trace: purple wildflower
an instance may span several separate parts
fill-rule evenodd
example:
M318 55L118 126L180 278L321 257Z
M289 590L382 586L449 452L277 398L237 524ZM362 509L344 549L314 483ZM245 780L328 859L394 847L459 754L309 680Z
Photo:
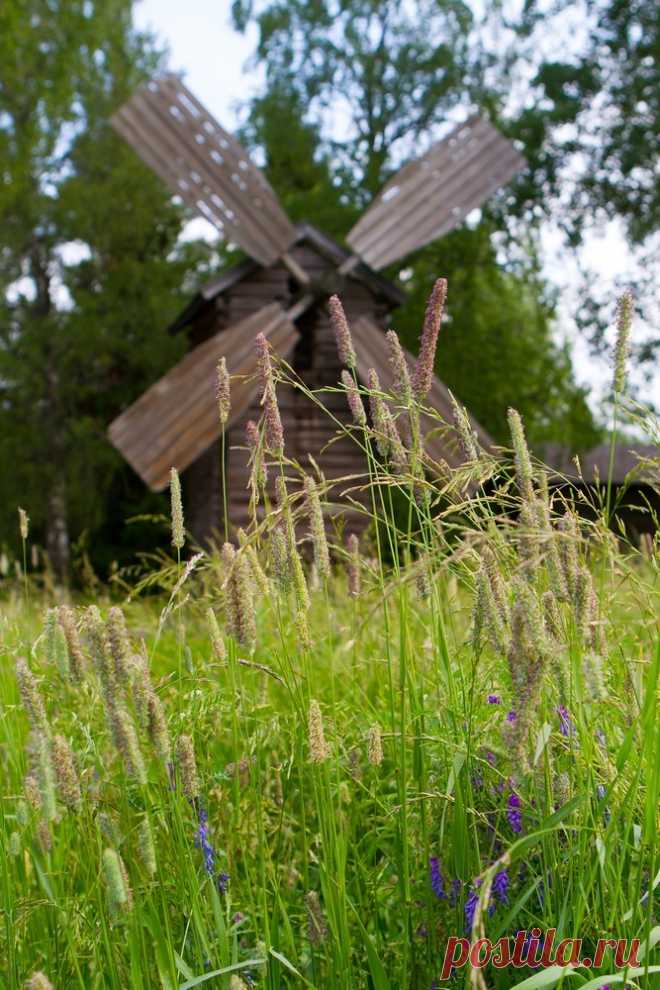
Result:
M501 704L501 700L500 696L493 694L489 694L487 700L489 705L497 705Z
M606 792L605 786L602 783L597 786L597 795L599 800L603 800L605 798Z
M438 858L432 855L429 861L431 887L437 898L441 900L447 897L445 889L444 882Z
M506 717L506 721L510 723L514 723L517 719L516 711L512 710L508 712Z
M196 833L195 844L202 852L205 870L208 876L215 880L219 891L222 895L226 892L229 881L229 875L223 872L216 876L215 863L215 858L216 854L209 837L208 814L204 808L200 808L198 819L199 824Z
M450 904L453 908L457 903L461 887L461 881L456 878L452 881L449 899Z
M475 913L479 902L479 895L477 890L473 888L470 891L466 900L464 908L464 912L466 924L466 930L468 933L472 931Z
M488 750L485 755L486 760L490 766L496 766L496 757L494 753Z
M426 939L428 936L428 929L426 925L422 923L417 927L416 932L416 936L421 939Z
M568 737L572 735L574 730L573 724L569 713L565 706L561 705L557 707L556 711L560 719L560 731L563 736Z
M492 886L492 895L502 904L508 904L508 899L509 877L506 869L505 869L498 872L495 876Z
M507 818L512 831L517 834L522 831L522 815L520 811L521 801L519 797L514 791L510 793L507 803Z

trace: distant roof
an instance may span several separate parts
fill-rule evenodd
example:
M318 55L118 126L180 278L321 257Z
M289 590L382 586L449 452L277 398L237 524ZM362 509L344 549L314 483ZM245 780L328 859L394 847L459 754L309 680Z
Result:
M203 285L185 308L168 328L169 333L175 334L195 320L198 315L210 301L262 267L259 263L251 259L246 260L228 269L219 276ZM296 238L291 247L306 241L310 243L331 262L338 266L351 256L351 252L309 222L303 222L296 225ZM405 300L405 293L387 279L373 270L366 263L361 262L348 273L348 277L354 278L367 284L375 294L385 297L393 306L401 306Z
M542 459L560 476L571 482L592 484L597 482L606 483L609 477L610 443L603 443L579 457L580 472L578 472L575 460L569 457L564 446L557 444L549 444L539 452ZM623 484L627 477L629 483L648 484L649 472L646 466L649 460L660 459L660 447L656 445L629 443L619 443L615 448L612 472L612 483Z

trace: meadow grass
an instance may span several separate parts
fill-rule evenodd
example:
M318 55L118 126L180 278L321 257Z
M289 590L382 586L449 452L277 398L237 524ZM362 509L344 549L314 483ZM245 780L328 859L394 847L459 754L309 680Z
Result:
M529 458L520 421L511 413L513 461L479 449L460 407L450 429L462 438L468 462L432 483L421 436L424 368L410 381L391 341L397 384L393 395L345 381L356 422L348 428L365 452L366 477L331 484L285 459L277 427L275 377L293 379L287 366L262 368L267 418L251 447L255 523L230 547L194 554L183 545L182 521L175 509L174 554L118 602L110 587L72 608L20 581L4 584L1 627L2 860L0 986L74 988L300 987L383 990L453 986L482 988L657 986L658 806L660 787L658 560L615 538L606 524L611 504L588 526L547 490L547 474ZM536 928L583 939L585 955L600 937L640 939L640 968L617 969L610 949L596 969L461 969L438 983L448 936L497 938ZM322 517L339 490L367 488L372 526L360 541L338 530L330 540L330 566ZM277 477L277 499L269 502L264 487L264 465ZM371 400L370 426L356 408L356 398Z

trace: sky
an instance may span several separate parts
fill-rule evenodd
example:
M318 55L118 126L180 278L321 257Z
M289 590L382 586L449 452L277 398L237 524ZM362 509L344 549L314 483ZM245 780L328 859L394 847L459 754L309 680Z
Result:
M240 36L230 25L230 0L141 0L136 7L135 21L139 28L152 30L169 49L171 70L184 72L187 85L228 130L235 129L239 120L239 106L261 89L263 73L245 66L256 44L256 29ZM577 380L589 388L591 405L596 411L612 380L608 360L591 356L586 342L576 329L572 316L578 305L578 281L574 263L564 250L560 233L548 226L542 236L546 276L561 289L562 300L557 327L558 338L570 341ZM614 279L635 266L620 227L615 223L587 235L581 258L606 292ZM632 395L637 399L660 402L660 369L650 383L645 383L639 373L631 376ZM205 221L193 221L192 233L205 233Z

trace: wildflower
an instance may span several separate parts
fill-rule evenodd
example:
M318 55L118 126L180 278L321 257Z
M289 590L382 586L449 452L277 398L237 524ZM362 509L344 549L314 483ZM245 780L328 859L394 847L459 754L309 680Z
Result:
M628 354L630 333L633 315L634 299L632 292L628 289L621 297L618 304L615 356L614 390L617 395L624 391L625 384L626 363Z
M47 977L42 971L35 971L28 979L25 985L27 990L53 990L53 985Z
M368 747L368 760L371 765L376 766L380 766L383 761L383 754L381 733L379 724L374 724L369 728Z
M431 888L438 899L447 899L444 883L439 861L437 857L433 856L429 859L430 880Z
M493 694L489 694L487 700L489 705L501 705L501 700L500 696Z
M124 865L119 855L114 849L106 848L103 853L103 871L106 884L108 906L111 916L116 920L131 909L132 903L132 896L128 883Z
M427 305L420 343L419 355L412 375L412 385L415 396L419 401L423 401L427 396L431 386L435 359L435 354L447 291L447 281L443 277L436 281Z
M341 374L342 383L345 385L347 402L354 421L359 427L366 427L367 419L362 399L351 374L344 368Z
M74 811L80 810L82 802L82 797L72 751L65 737L61 735L55 735L53 739L52 754L55 776L60 797L65 806Z
M524 498L530 505L533 501L534 496L533 483L533 474L529 450L527 444L522 420L518 412L514 408L509 408L507 414L513 449L518 483Z
M305 895L305 905L307 913L308 925L308 938L311 944L317 945L325 941L328 935L328 928L321 905L319 896L317 892L312 890Z
M198 828L196 833L195 842L196 847L202 851L205 871L211 878L215 878L215 851L209 839L208 814L204 808L200 808L198 818Z
M218 404L219 417L222 425L225 426L228 420L230 411L230 380L225 357L223 356L218 363L217 368L216 396Z
M361 587L359 540L356 534L352 533L347 537L348 561L348 592L351 597L356 598L360 596Z
M517 719L517 715L515 711L514 710L510 710L507 714L506 719L507 722L511 724L515 723Z
M514 833L518 834L522 832L522 814L520 810L521 805L521 801L519 797L515 792L511 792L508 798L507 805L507 819L511 828Z
M176 746L176 757L179 769L183 793L192 804L199 796L199 783L193 743L190 735L179 735Z
M556 709L557 714L559 715L560 725L560 733L565 737L573 736L574 728L569 712L563 705L559 705Z
M310 534L314 551L314 561L320 578L328 578L330 571L330 559L321 504L317 487L313 478L308 475L305 479L305 487L310 527Z
M495 876L493 880L491 891L496 900L505 905L508 903L509 876L507 870L505 869L498 872Z
M82 678L87 664L78 633L73 610L66 606L58 606L57 613L58 621L64 633L68 652L70 671L74 680L79 682Z
M310 704L308 719L308 731L309 737L310 759L312 763L322 763L329 757L329 748L325 740L322 714L319 706L317 700L312 700Z
M348 368L354 368L356 364L356 357L349 327L342 304L337 295L332 295L328 302L331 323L335 336L340 362Z
M388 330L386 334L389 356L389 362L394 375L393 388L394 395L405 405L409 405L412 395L412 388L408 364L397 334L395 330Z
M180 480L176 469L172 466L170 474L171 519L172 545L179 551L184 545L185 541L184 522Z
M466 925L466 932L470 933L473 929L475 913L476 913L479 902L479 895L477 890L473 888L469 891L464 907L464 913Z
M144 816L139 824L138 843L138 847L141 860L147 872L150 876L154 876L157 871L157 864L152 832L148 817Z
M19 530L22 541L27 541L29 533L29 518L25 510L20 507L18 508L19 524Z
M449 896L449 902L452 907L456 906L462 885L460 880L455 877L452 881Z
M37 682L25 659L19 658L16 663L16 674L23 707L34 731L48 734L50 730L46 713Z

